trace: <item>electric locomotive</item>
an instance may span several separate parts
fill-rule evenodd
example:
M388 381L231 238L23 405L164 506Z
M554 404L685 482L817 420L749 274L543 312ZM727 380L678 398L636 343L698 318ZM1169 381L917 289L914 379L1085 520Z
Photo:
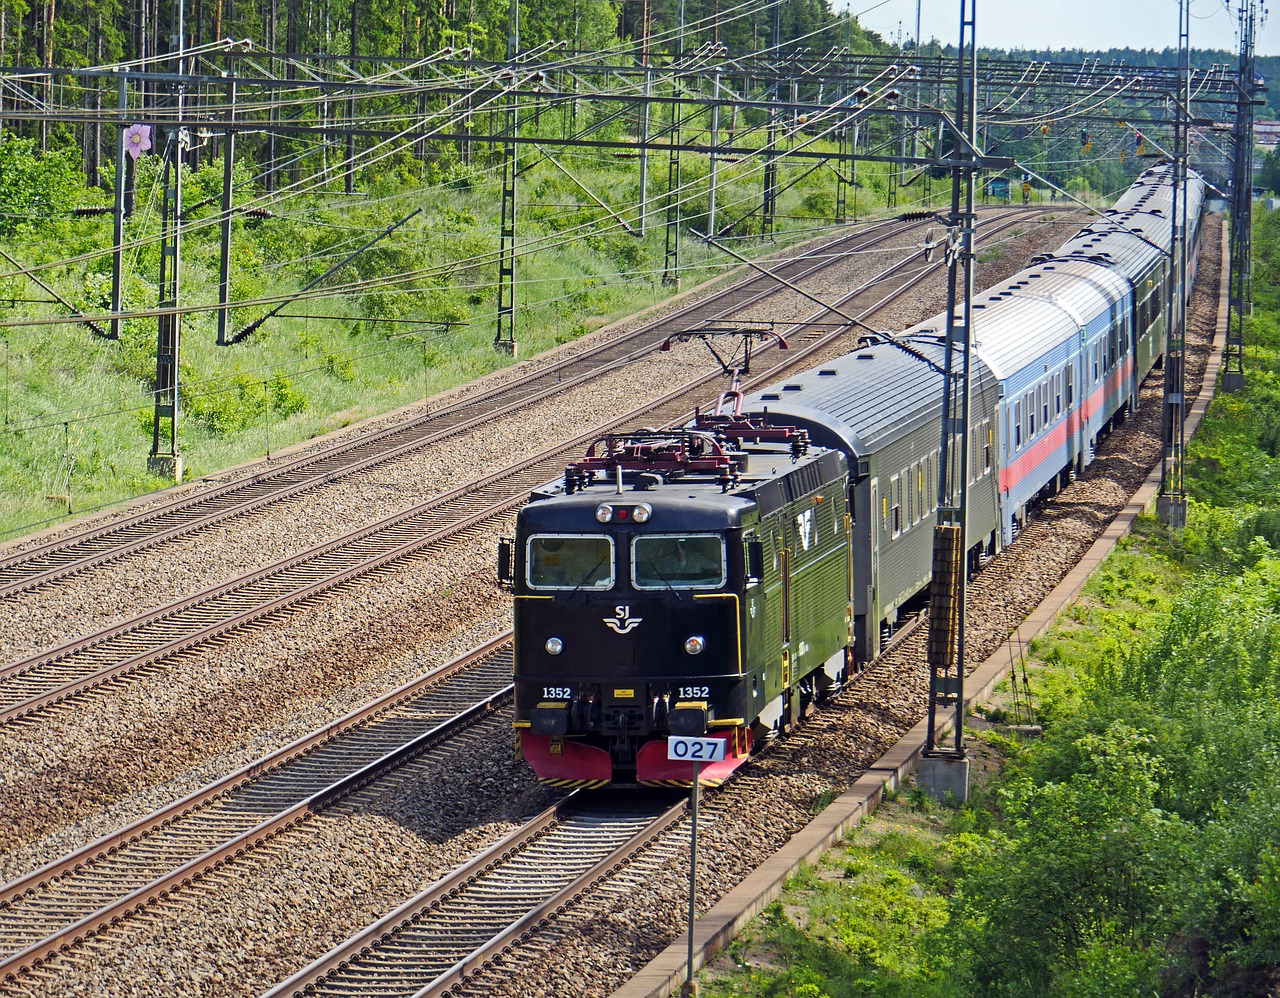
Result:
M839 450L811 447L806 432L770 423L767 414L751 420L717 411L684 427L607 435L560 479L536 490L518 515L515 536L500 545L499 577L514 589L515 725L524 757L542 782L562 786L601 786L609 783L688 786L693 764L667 761L668 734L716 737L726 741L726 759L703 768L702 782L718 783L746 759L754 743L796 720L811 700L838 687L846 679L852 620L847 461Z

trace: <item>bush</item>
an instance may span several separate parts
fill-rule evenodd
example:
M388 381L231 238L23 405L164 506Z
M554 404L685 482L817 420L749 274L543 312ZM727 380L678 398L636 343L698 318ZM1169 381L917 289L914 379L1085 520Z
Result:
M10 236L23 225L38 229L48 225L52 216L66 214L75 205L78 194L83 189L76 150L69 146L37 157L33 140L19 138L0 129L0 175L4 180L0 187L0 235Z

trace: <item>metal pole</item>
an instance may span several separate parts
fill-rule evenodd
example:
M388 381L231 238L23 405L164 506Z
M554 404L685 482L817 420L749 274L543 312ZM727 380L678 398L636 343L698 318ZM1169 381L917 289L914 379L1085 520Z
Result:
M126 162L124 113L126 109L127 81L124 75L120 73L117 83L119 120L117 124L117 140L114 203L111 308L113 315L110 327L111 339L119 339L120 329L119 314L122 310L123 225L125 205Z
M682 994L687 996L696 994L696 984L694 980L694 927L696 916L695 899L696 895L697 843L699 808L700 762L694 761L693 766L693 780L691 790L691 838L688 921L687 975Z
M940 800L949 791L959 802L967 798L968 765L963 742L966 595L969 539L967 535L967 496L974 242L974 175L976 166L970 151L976 147L976 0L961 0L961 26L956 85L954 157L959 161L952 169L952 201L949 221L947 309L941 423L937 525L935 529L927 660L930 676L926 742L919 772L922 785ZM950 708L954 712L948 745L940 739L941 715Z
M178 444L181 314L178 310L180 297L182 144L182 122L184 102L184 86L180 81L184 58L184 31L183 0L176 0L176 33L173 37L175 78L173 103L174 119L166 136L160 256L159 307L170 310L158 316L157 359L153 422L153 443L147 464L149 473L182 481L182 464ZM169 419L167 448L161 444L161 420Z
M713 102L711 112L709 151L709 181L707 234L712 237L716 237L717 153L720 112L720 83L721 69L717 66L713 75Z
M223 177L219 288L219 308L217 316L217 345L227 345L230 253L233 166L235 134L234 128L228 128L225 135L223 153ZM233 77L228 84L228 99L227 122L235 122L236 83Z
M1166 308L1165 397L1163 417L1164 447L1160 493L1157 499L1158 518L1176 533L1185 528L1186 510L1184 470L1185 315L1186 237L1185 216L1188 122L1190 95L1189 1L1179 0L1179 51L1178 86L1174 97L1175 135L1172 170L1174 178L1170 219L1171 230L1169 295Z
M672 64L671 87L672 91L670 144L669 148L664 261L662 283L679 288L680 280L679 247L680 240L679 233L681 213L680 201L683 196L681 181L680 144L682 103L679 99L679 78L683 61L684 28L685 24L685 0L678 0L678 22L675 53Z
M642 6L641 43L641 62L643 77L640 129L639 170L639 195L637 236L643 236L646 229L648 207L647 191L649 160L650 97L652 82L652 74L650 66L649 39L649 13L648 0Z
M520 31L519 0L511 0L507 57L508 65L507 83L509 89L505 99L505 141L503 145L502 190L498 271L498 310L494 347L516 358L518 349L515 331L516 323L517 196L519 111L517 92L517 79Z
M354 188L355 152L355 103L353 95L347 102L346 170L344 180L345 193L349 196L353 194ZM350 20L350 54L352 74L356 72L355 61L357 53L358 33L357 6L356 0L352 0Z

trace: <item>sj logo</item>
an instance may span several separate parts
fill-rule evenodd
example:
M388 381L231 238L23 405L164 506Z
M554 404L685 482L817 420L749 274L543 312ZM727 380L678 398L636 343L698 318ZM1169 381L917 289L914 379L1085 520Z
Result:
M796 517L802 547L806 552L811 546L813 525L813 509L807 509Z
M638 617L631 618L629 606L616 606L614 617L610 618L603 618L605 625L618 634L627 634L641 623L643 619Z

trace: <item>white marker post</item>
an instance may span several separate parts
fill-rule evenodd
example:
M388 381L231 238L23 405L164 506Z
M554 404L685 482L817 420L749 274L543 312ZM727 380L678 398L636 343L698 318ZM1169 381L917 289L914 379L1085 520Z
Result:
M681 994L688 996L696 995L697 987L693 979L694 969L694 937L696 878L696 859L700 770L702 763L724 761L726 743L724 739L714 738L679 736L668 736L668 760L693 762L693 777L691 789L691 839L688 925L687 978Z

